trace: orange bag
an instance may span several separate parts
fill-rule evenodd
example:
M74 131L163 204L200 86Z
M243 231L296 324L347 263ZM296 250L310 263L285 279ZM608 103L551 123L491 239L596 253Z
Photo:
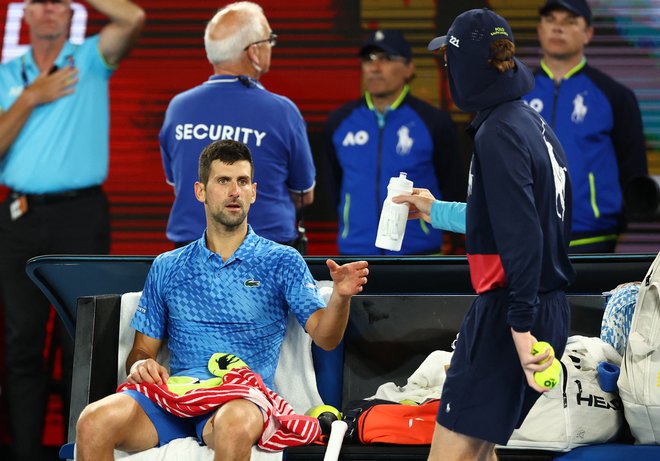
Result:
M436 415L438 411L440 399L433 399L418 405L406 405L382 400L370 406L368 401L363 401L365 409L355 412L347 411L346 414L354 413L354 424L352 438L358 440L364 444L385 443L389 444L422 445L431 444L436 422Z

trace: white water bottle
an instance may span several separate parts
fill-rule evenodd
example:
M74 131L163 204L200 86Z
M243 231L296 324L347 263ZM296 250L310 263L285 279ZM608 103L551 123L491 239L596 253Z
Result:
M375 246L379 248L394 251L400 251L401 249L407 222L409 210L409 204L405 203L393 203L392 198L399 195L412 195L413 186L413 182L407 179L407 173L401 172L399 177L392 177L389 182L387 189L388 193L383 205L380 217Z

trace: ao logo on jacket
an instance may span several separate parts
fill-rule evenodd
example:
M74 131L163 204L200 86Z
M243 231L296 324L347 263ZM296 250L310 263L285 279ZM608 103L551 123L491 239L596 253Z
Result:
M354 133L350 131L347 133L342 142L342 146L347 147L345 146L363 145L367 143L369 139L368 133L364 130L361 130Z
M405 155L409 154L414 143L414 139L410 135L410 129L404 125L397 130L398 141L396 147L396 152L400 155ZM367 131L363 130L360 130L356 132L351 131L347 132L342 142L342 146L346 147L349 146L361 146L366 144L369 140L369 135Z
M536 110L538 113L542 113L543 109L544 109L544 105L543 101L539 98L534 98L528 102L529 106Z

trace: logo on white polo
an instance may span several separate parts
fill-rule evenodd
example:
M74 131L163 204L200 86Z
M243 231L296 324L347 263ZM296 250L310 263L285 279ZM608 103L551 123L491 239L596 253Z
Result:
M341 145L346 146L363 145L367 143L369 139L368 133L364 130L361 130L354 133L349 131L346 135L343 141Z

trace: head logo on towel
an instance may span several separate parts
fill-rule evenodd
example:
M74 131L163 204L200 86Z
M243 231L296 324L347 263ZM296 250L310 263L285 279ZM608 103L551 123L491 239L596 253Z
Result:
M248 279L244 281L244 286L249 287L259 287L261 283L262 282L258 281L252 279Z

